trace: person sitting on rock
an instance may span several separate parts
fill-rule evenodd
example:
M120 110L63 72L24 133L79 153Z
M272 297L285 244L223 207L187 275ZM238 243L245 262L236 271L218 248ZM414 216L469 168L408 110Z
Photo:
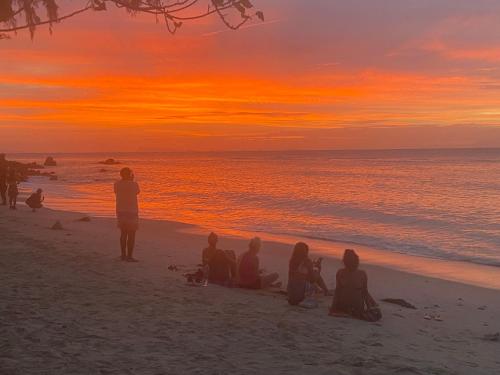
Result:
M208 247L203 250L202 255L202 262L204 277L211 283L227 286L231 285L236 276L236 259L234 252L229 250L225 251L217 248L218 236L212 232L208 237Z
M239 286L242 288L251 289L264 289L270 287L279 279L279 275L277 273L273 273L265 275L263 270L260 269L259 259L258 254L261 248L261 241L259 237L255 237L250 242L248 251L242 254L238 263Z
M38 189L35 193L31 194L29 198L25 202L32 210L34 212L38 209L42 208L43 206L42 202L44 201L44 197L42 195L43 190L42 189Z

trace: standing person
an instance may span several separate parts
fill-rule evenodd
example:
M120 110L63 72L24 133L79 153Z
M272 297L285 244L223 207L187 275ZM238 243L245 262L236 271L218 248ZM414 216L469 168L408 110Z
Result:
M9 208L15 210L16 210L17 197L19 193L18 187L18 183L17 179L16 172L13 168L9 172L9 176L7 180L8 184L9 207Z
M6 195L7 189L7 162L5 158L5 154L1 153L3 154L0 154L0 196L2 201L1 205L6 205L7 203Z
M121 251L121 261L136 262L138 261L133 258L133 254L135 243L136 232L138 229L138 223L139 219L138 214L138 203L137 196L140 192L139 186L134 180L134 174L130 168L123 168L120 172L121 180L114 183L114 190L116 197L116 213L118 222L118 226L121 231L120 241Z
M44 197L42 195L42 189L38 189L36 192L31 195L30 196L25 202L32 210L34 212L38 209L43 207L42 202L44 201Z
M278 280L279 276L277 273L273 273L266 275L263 274L263 270L260 269L259 259L258 254L261 247L261 241L259 237L254 237L249 244L249 250L243 254L240 259L238 268L239 280L239 285L241 288L252 289L264 289L273 285L274 282Z

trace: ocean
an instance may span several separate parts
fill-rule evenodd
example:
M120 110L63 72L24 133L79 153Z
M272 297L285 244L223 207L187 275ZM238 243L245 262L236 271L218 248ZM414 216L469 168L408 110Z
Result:
M74 210L98 216L114 216L113 183L124 165L132 168L142 191L140 195L141 217L176 221L194 224L213 230L222 229L352 243L372 247L380 250L433 258L500 266L500 149L454 149L448 150L319 151L186 153L53 154L59 166L46 169L55 172L60 180L52 181L42 177L33 177L21 187L27 192L40 187L45 191L47 208ZM14 160L43 162L46 155L34 154L14 154L7 157ZM121 161L121 165L105 166L97 162L111 157Z

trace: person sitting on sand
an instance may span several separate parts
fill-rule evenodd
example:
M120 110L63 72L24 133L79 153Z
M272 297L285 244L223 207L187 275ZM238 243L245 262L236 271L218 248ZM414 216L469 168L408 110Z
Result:
M263 270L259 269L259 260L258 256L261 246L261 241L259 237L254 237L249 244L249 249L247 252L243 253L238 263L239 286L242 288L251 289L264 289L270 287L278 280L279 276L277 273L273 273L266 275L263 274Z
M346 249L342 260L345 267L338 271L336 277L336 287L330 311L330 315L335 316L347 316L369 321L377 321L381 319L381 313L377 304L368 291L368 280L366 272L359 269L359 258L355 251L351 249Z
M227 286L231 285L232 281L236 276L236 259L234 252L229 250L225 251L217 248L218 236L212 232L208 237L208 247L203 250L202 255L202 263L204 276L211 283Z
M139 221L138 212L138 203L137 196L140 192L139 185L134 180L134 175L131 169L126 167L120 170L121 180L114 183L114 190L116 197L116 211L118 226L121 232L120 240L121 254L121 261L136 262L138 261L132 257L135 245L135 239Z
M306 297L313 296L318 288L321 289L326 296L331 295L320 273L321 271L321 257L318 261L314 262L309 258L309 248L307 244L303 242L299 242L295 245L289 264L288 284L287 286L288 302L292 305L297 305L304 301Z
M18 183L15 169L11 169L9 173L9 176L7 180L8 184L9 207L9 208L14 210L18 208L16 208L17 201L17 197L19 193L18 187Z
M34 212L38 209L42 208L43 206L42 202L44 201L44 197L42 195L42 189L38 189L35 193L31 194L30 196L25 202L32 210Z

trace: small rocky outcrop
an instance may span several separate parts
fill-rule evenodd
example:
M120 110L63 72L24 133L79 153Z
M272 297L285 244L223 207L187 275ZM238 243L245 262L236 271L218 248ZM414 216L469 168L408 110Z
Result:
M100 161L99 164L108 165L114 165L121 164L120 162L112 158L110 158L103 161Z
M44 163L44 166L48 166L53 167L57 166L57 163L53 157L49 156L50 157L47 157Z
M81 218L76 220L78 222L90 222L91 220L92 219L88 216L85 216Z
M63 227L60 221L56 221L52 226L51 229L54 230L62 230L63 228Z

